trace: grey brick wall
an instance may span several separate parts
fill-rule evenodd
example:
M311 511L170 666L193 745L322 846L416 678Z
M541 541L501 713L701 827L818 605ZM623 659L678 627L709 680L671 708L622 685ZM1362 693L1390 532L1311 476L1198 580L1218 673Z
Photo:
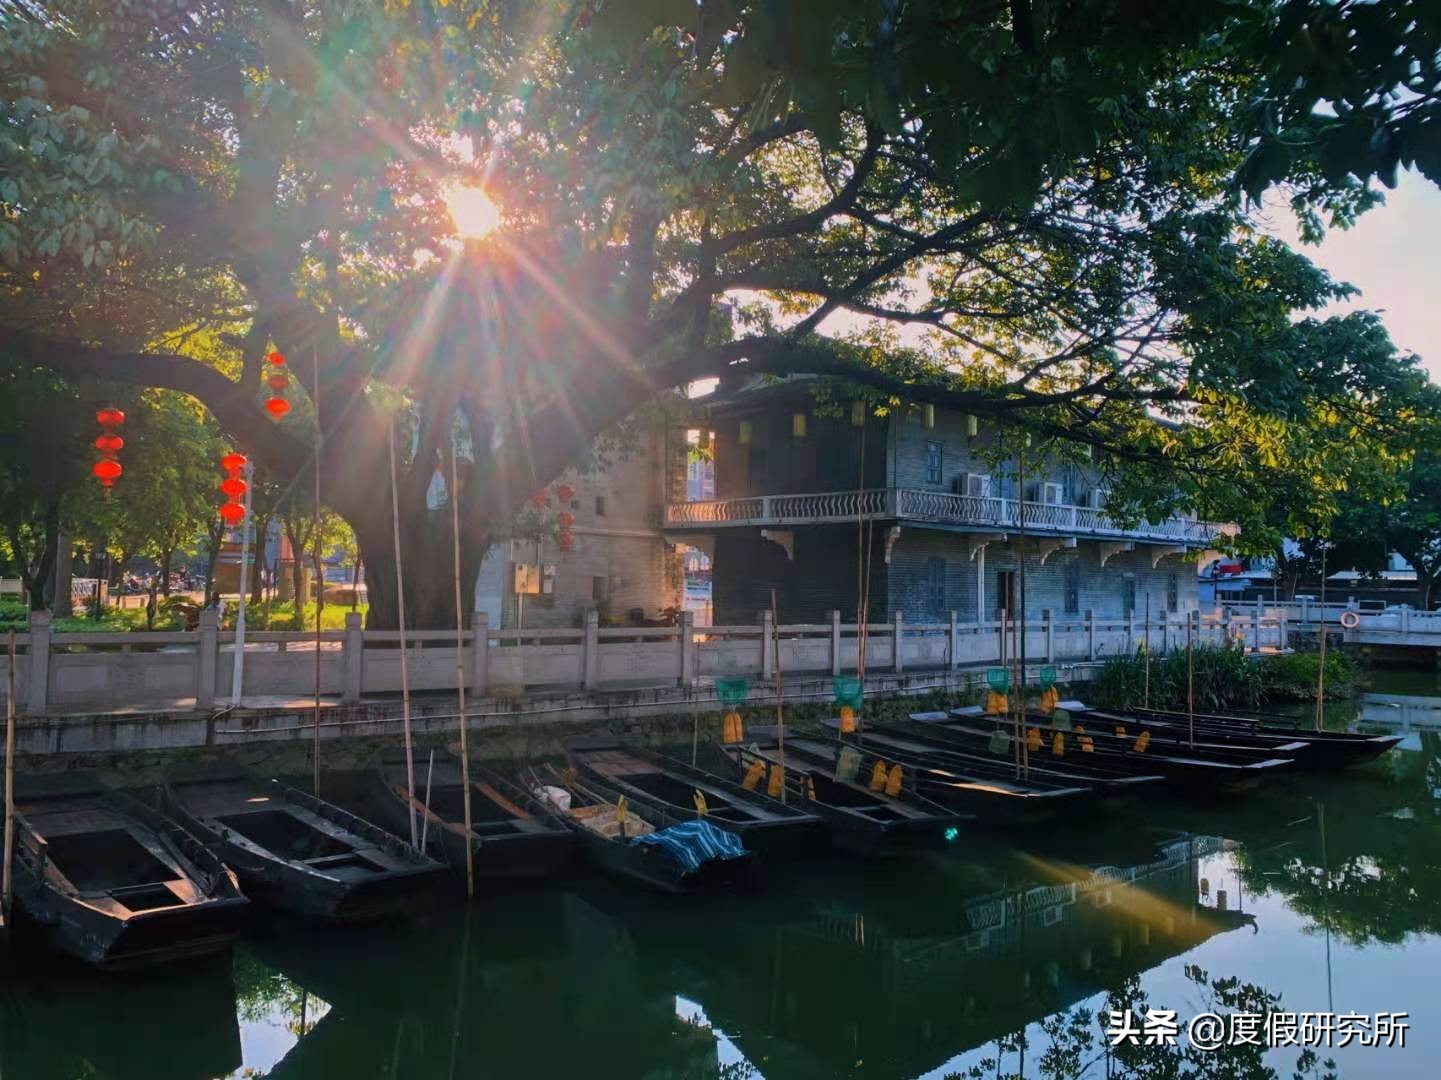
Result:
M1169 582L1174 578L1178 611L1194 610L1198 605L1198 584L1194 565L1174 556L1152 568L1148 545L1138 545L1138 551L1118 553L1102 568L1100 544L1082 539L1076 548L1053 551L1043 564L1036 550L1036 540L1027 539L1025 604L1028 613L1051 609L1058 615L1065 614L1067 567L1077 566L1078 614L1092 609L1101 618L1123 617L1128 580L1134 582L1135 612L1142 617L1149 593L1153 616L1166 610ZM952 609L965 621L977 620L977 578L984 573L984 606L980 617L990 619L1001 602L997 594L999 572L1019 570L1019 543L1015 540L987 545L983 558L969 558L962 534L906 528L894 549L888 570L890 609L900 609L908 620L926 622L947 620ZM929 559L945 560L945 609L937 609L931 597Z

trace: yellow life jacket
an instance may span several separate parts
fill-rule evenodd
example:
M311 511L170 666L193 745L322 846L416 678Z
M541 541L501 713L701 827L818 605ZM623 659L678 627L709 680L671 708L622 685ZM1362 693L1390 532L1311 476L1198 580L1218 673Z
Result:
M756 759L750 765L742 781L742 788L748 791L754 791L758 786L760 781L766 770L766 763L762 760Z
M1084 726L1078 725L1074 729L1081 752L1094 752L1094 740L1086 732Z
M768 796L775 798L779 798L782 792L785 779L784 770L778 763L771 763L767 789Z
M1048 714L1054 711L1059 707L1060 701L1059 691L1053 686L1045 691L1040 702L1040 708L1042 712Z
M855 713L851 706L847 705L843 705L840 709L839 722L839 729L842 734L847 734L854 733L856 729L856 720Z
M1150 738L1150 732L1144 729L1135 740L1132 748L1138 753L1144 753L1147 749Z
M727 744L740 743L744 738L744 728L740 714L733 710L725 713L723 728L723 742Z
M1031 752L1039 752L1042 747L1042 737L1037 727L1030 727L1027 729L1026 742L1027 750Z
M806 779L806 792L807 798L811 801L815 801L816 797L816 793L813 775L807 774Z
M693 798L698 816L706 816L708 812L708 805L704 793L698 789L694 789Z
M991 691L986 695L984 710L987 715L1003 715L1009 711L1009 707L1007 695Z
M886 795L892 797L898 796L901 792L903 780L903 772L901 764L896 764L891 767L886 781L884 790Z
M1065 750L1065 740L1064 733L1057 731L1052 739L1051 751L1054 756L1064 756Z
M874 764L869 784L869 789L874 792L879 792L883 790L887 783L888 774L886 765L884 761L878 760Z

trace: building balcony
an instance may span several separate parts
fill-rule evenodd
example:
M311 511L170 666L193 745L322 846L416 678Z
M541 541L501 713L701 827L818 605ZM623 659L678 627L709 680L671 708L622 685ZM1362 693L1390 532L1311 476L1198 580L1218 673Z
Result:
M1029 501L1006 498L950 494L932 490L901 488L879 488L808 494L774 495L672 503L666 507L665 528L670 531L709 531L729 527L780 527L855 523L858 518L892 521L964 531L1019 532L1022 513L1027 534L1151 542L1192 547L1207 547L1215 537L1232 530L1232 526L1186 518L1122 526L1111 520L1102 508Z

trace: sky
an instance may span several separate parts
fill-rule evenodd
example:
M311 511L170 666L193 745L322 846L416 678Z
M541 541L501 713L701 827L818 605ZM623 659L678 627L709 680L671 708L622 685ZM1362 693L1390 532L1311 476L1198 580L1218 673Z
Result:
M1337 278L1357 286L1362 294L1336 309L1360 308L1379 311L1395 344L1420 356L1434 382L1441 383L1441 319L1436 308L1441 302L1441 189L1416 173L1404 173L1395 190L1385 192L1386 203L1361 216L1351 230L1330 230L1321 245L1312 247L1299 244L1293 218L1286 207L1272 209L1267 215L1274 232Z

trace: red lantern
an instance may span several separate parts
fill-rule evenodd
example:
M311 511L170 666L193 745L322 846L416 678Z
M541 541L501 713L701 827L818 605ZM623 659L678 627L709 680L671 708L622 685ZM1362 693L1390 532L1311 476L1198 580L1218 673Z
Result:
M229 525L233 527L238 525L244 519L245 513L243 506L232 502L223 504L219 510L220 517Z
M567 511L561 513L557 516L557 520L562 530L568 530L575 524L575 516L571 513Z
M575 496L575 490L570 484L562 483L555 488L556 495L560 503L567 504L571 502Z
M276 372L268 377L267 382L269 387L276 392L284 391L289 386L289 378L282 372Z
M96 421L104 430L94 441L94 445L101 455L101 460L92 465L92 473L100 481L106 500L109 496L109 490L123 473L123 468L116 458L125 441L113 430L124 423L125 415L121 410L107 406L96 411Z
M243 496L248 486L246 481L235 476L231 476L222 481L219 487L220 491L226 495L232 500L238 499Z
M283 366L287 363L284 357L279 351L272 351L267 357L269 364L277 366Z
M272 418L278 421L290 410L290 405L286 399L279 397L275 397L266 401L265 406L266 410L271 414Z
M227 473L235 473L241 471L247 463L246 457L240 453L232 452L221 458L220 465Z
M572 548L574 539L571 533L562 533L558 538L558 543L559 549L563 552L569 552Z

